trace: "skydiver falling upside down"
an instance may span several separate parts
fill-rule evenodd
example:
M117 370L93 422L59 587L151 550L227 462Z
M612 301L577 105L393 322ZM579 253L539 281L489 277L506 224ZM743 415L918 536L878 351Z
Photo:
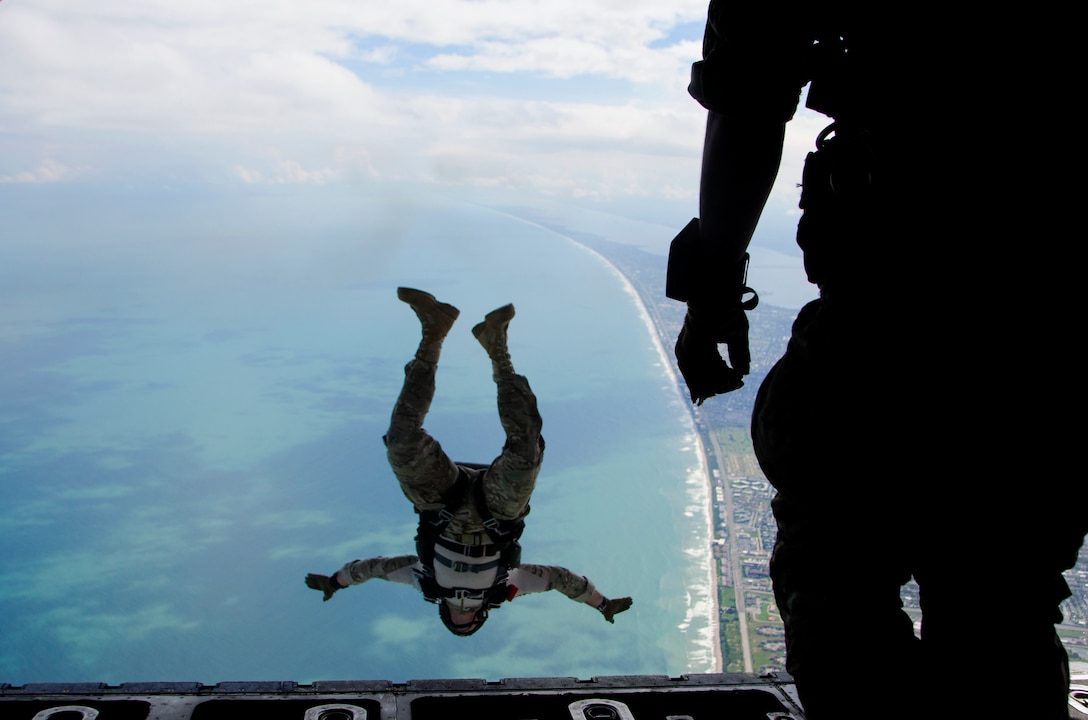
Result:
M498 413L507 439L500 455L488 465L453 462L422 426L435 393L435 377L442 344L460 310L421 290L400 287L397 296L414 310L422 326L422 338L414 358L405 366L405 380L384 439L389 461L403 491L420 516L415 555L350 561L329 576L309 573L305 584L331 598L338 590L376 578L413 585L429 601L437 604L443 624L455 635L469 636L485 624L489 611L518 596L555 589L573 600L595 607L608 622L632 605L631 597L607 599L588 578L559 566L521 564L519 540L543 458L542 420L527 378L515 373L507 347L507 328L516 311L510 303L491 312L471 330L489 356L497 389Z

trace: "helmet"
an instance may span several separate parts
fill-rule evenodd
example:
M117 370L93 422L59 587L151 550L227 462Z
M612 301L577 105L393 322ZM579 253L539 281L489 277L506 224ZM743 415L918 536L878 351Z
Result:
M450 632L459 636L466 637L475 633L484 623L488 617L488 611L486 607L482 607L476 610L472 621L460 624L454 622L452 618L449 604L441 599L438 603L440 617L443 623Z

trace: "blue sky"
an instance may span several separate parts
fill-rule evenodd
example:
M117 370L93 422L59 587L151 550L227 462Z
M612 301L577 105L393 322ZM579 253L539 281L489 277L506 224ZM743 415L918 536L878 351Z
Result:
M694 214L704 112L685 92L690 63L698 58L707 1L523 0L317 0L306 4L244 0L103 0L92 4L58 0L2 0L0 10L0 184L70 183L153 187L348 184L405 184L499 195L639 207L650 201L675 202ZM804 112L794 121L779 185L768 212L782 216L795 210L800 164L822 121Z

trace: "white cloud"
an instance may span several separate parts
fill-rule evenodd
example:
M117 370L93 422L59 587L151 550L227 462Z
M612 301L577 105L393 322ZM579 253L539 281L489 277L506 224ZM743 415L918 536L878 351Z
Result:
M81 169L70 168L52 159L47 158L35 169L19 171L9 175L0 175L0 184L32 184L58 182L73 179L81 173Z
M89 603L81 603L68 607L55 607L42 613L34 622L42 626L39 631L50 637L64 649L64 655L85 671L96 672L100 670L104 657L119 643L149 643L155 638L176 637L200 628L202 622L187 617L170 603L159 603L133 607L96 608Z
M423 639L427 635L436 630L419 622L394 615L385 614L374 619L370 624L370 629L375 645L393 645L401 647Z
M308 183L375 181L428 182L586 197L679 197L694 204L704 113L686 93L689 63L698 57L705 0L664 4L647 0L428 0L320 0L305 5L242 1L111 0L77 4L55 0L0 4L0 180L7 183L140 178L173 182Z
M325 168L318 170L306 170L297 162L292 160L278 159L272 167L263 171L238 165L233 168L238 177L246 184L324 184L336 176L336 170Z

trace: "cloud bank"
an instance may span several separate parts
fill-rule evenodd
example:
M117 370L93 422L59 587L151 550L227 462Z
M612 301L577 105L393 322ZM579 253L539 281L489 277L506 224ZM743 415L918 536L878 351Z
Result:
M689 64L698 53L705 2L533 2L528 0L401 2L323 0L302 6L242 0L230 3L109 0L90 4L9 0L0 5L0 156L0 181L7 183L58 182L243 183L414 182L509 188L582 197L693 192L692 170L701 142L703 113L685 92Z

